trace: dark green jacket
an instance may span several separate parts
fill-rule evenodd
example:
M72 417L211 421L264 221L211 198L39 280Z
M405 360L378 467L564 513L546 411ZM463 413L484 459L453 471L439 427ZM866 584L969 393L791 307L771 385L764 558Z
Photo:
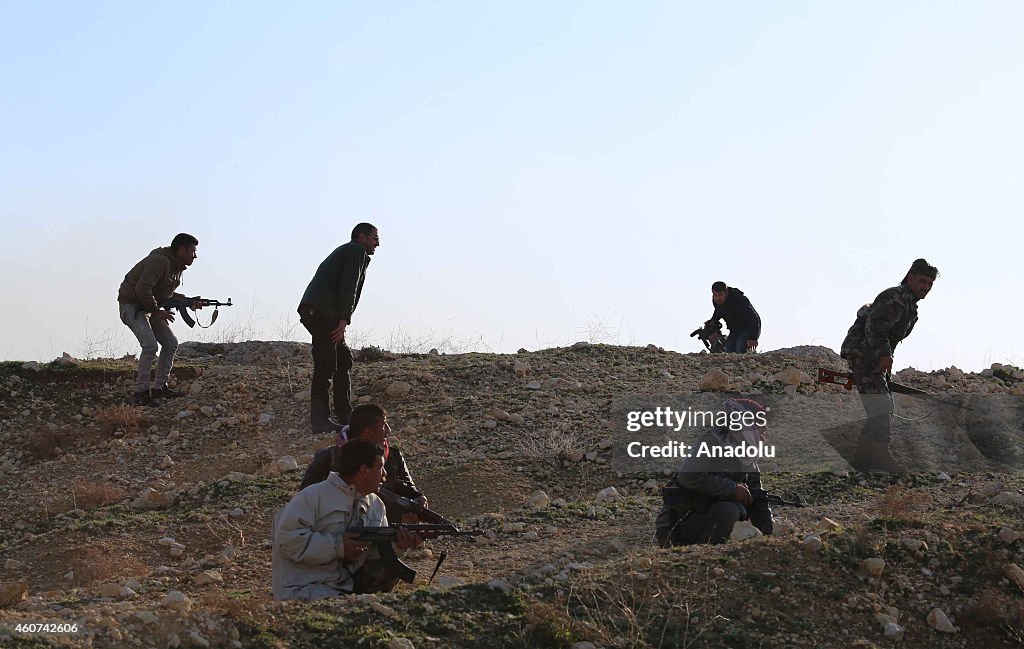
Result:
M301 304L313 306L334 320L344 320L351 322L352 315L358 303L370 258L363 247L357 241L351 241L338 247L321 263L301 298Z
M884 357L893 355L894 348L911 333L918 319L917 300L907 285L902 284L885 290L876 297L873 303L863 306L858 311L856 321L849 330L841 348L841 356L847 360L862 359L875 363Z

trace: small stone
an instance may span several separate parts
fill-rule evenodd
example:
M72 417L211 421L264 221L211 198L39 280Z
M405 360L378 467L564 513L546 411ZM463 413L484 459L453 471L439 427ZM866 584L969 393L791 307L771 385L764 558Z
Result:
M11 606L27 599L28 595L27 583L24 581L19 581L0 584L0 608Z
M928 550L927 543L922 540L907 538L901 539L901 545L909 551L919 555L925 554Z
M1009 563L1004 566L1004 572L1010 580L1014 583L1024 592L1024 569L1014 563Z
M229 512L229 516L233 518L239 518L244 516L244 511L240 508L235 508Z
M697 389L700 391L725 392L729 390L731 381L730 376L717 367L712 369L697 383Z
M4 562L4 569L13 571L14 570L20 570L26 567L24 563L14 559L9 559Z
M174 463L172 459L169 455L164 455L160 461L159 468L165 470L171 467Z
M275 467L279 473L286 473L299 470L297 462L295 458L289 455L278 458L275 462Z
M523 535L523 539L527 541L535 541L539 540L539 534L535 531L528 531Z
M135 619L144 624L152 624L159 621L159 617L150 611L144 610L136 611L132 614Z
M257 420L257 425L266 425L270 423L272 419L272 415L268 413L261 413Z
M537 490L528 499L526 504L528 507L541 509L549 506L550 500L546 493L541 490Z
M100 585L98 590L101 597L119 597L121 590L121 585L114 583L104 583Z
M404 381L397 381L390 384L385 391L388 396L392 398L398 398L404 396L410 392L412 388L410 384Z
M594 643L587 641L581 641L575 643L571 645L571 649L597 649Z
M820 551L823 545L822 541L819 535L815 534L812 534L805 537L801 543L801 549L807 552L816 552Z
M568 453L567 458L570 462L574 463L578 463L582 461L585 455L582 450L576 450Z
M877 577L881 576L884 571L886 564L884 559L875 557L862 560L860 564L861 571L870 576Z
M842 525L827 517L822 517L818 523L816 531L821 532L834 532L842 529Z
M193 576L194 583L199 586L207 585L213 583L218 583L223 581L222 575L217 571L203 571Z
M1002 491L990 500L991 504L1017 508L1024 508L1024 494L1013 492Z
M1024 534L1015 531L1009 528L1004 527L999 530L998 537L1004 544L1011 544L1019 539L1024 538Z
M928 615L926 619L929 626L938 631L946 633L956 633L958 630L951 622L943 611L938 608L933 608Z
M487 585L491 588L495 589L507 594L513 590L513 587L507 582L503 580L499 579L492 579Z
M465 585L465 580L459 577L451 575L444 575L436 580L437 587L442 590L446 590L459 587Z
M370 608L375 612L386 617L393 617L396 613L394 609L376 601L370 604Z
M526 387L531 390L540 390L541 388L541 383L538 381L532 381L528 383L527 383Z
M883 631L883 635L890 640L898 642L902 640L904 636L904 628L893 622L888 622L884 624Z
M389 640L388 649L415 649L415 646L411 640L407 638L393 637Z
M620 497L620 494L614 486L610 486L600 491L597 495L597 500L604 501L616 499Z
M166 596L162 599L160 603L164 608L168 608L180 613L188 613L192 606L192 600L179 591L173 590L168 592Z
M758 537L763 536L762 532L748 521L739 521L734 524L730 537L729 537L731 541L742 541Z

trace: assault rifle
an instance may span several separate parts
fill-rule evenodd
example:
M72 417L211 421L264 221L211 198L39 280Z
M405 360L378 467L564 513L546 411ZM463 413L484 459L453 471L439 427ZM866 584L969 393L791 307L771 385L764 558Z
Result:
M355 592L364 593L388 591L394 588L399 580L412 584L417 572L399 559L392 544L398 539L399 528L403 528L425 539L444 537L464 537L474 542L474 537L484 534L482 530L461 531L453 524L401 524L382 527L373 527L359 526L349 528L344 532L355 534L358 542L374 544L381 559L369 561L353 575ZM440 556L428 583L433 579L447 555L446 550Z
M698 337L710 353L725 353L725 348L722 331L722 326L720 321L707 321L702 326L691 333L689 337Z
M922 390L895 382L887 375L885 379L890 392L915 396L936 403L952 406L966 410L973 410L973 408L951 400L942 399ZM854 387L854 381L852 373L843 373L819 367L817 382L824 384L835 384L840 385L849 390Z
M439 513L429 509L422 504L413 500L400 496L382 486L378 491L377 495L388 504L395 506L402 510L403 514L407 513L416 515L421 520L431 524L444 525L448 525L455 527L454 523Z
M219 314L219 306L232 306L231 298L228 298L227 302L221 302L215 299L208 299L197 297L174 296L163 301L158 305L162 308L167 309L176 309L186 324L192 329L197 323L186 311L187 308L195 310L193 304L198 304L199 308L211 306L215 306L215 310L211 318L210 324L205 326L199 323L200 328L208 328L215 322Z
M808 506L798 494L794 501L788 501L780 496L770 493L764 490L758 490L756 489L751 491L754 503L761 504L767 504L781 506L803 507Z

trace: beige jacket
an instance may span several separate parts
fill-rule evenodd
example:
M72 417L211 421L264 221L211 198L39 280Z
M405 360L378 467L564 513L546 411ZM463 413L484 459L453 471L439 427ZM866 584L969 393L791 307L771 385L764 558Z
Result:
M152 313L158 311L158 303L175 295L175 291L181 283L182 274L186 267L177 262L170 247L156 248L146 257L137 263L125 276L119 288L117 299L119 303L139 305L145 311Z
M275 516L273 530L272 571L272 587L275 600L301 599L310 600L350 593L353 589L352 574L364 564L370 553L365 551L356 562L344 563L343 533L347 528L357 526L388 526L384 504L375 494L361 495L333 471L326 480L314 484L302 490Z

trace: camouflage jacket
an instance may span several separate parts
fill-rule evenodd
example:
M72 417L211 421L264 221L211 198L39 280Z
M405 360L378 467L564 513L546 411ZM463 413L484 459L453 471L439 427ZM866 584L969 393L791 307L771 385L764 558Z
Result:
M871 304L865 305L858 310L856 319L841 346L841 356L848 360L864 359L873 362L887 356L892 356L896 346L911 333L918 319L917 306L917 299L905 284L883 290Z

